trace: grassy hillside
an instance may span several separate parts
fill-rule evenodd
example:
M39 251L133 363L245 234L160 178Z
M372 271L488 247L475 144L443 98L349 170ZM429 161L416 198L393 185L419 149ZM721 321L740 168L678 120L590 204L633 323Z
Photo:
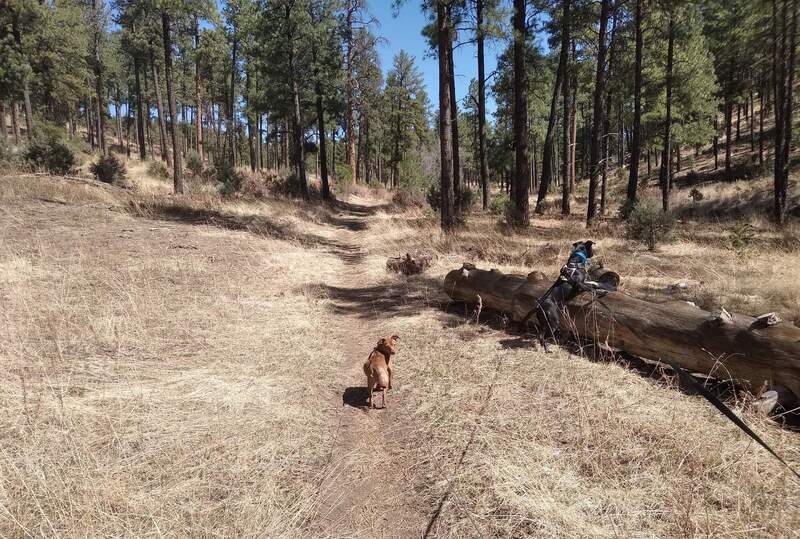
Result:
M588 234L579 221L547 216L522 235L502 228L495 215L473 215L466 230L444 238L425 209L397 209L381 194L363 192L331 208L272 198L222 198L212 192L172 197L164 181L132 174L135 191L43 176L6 175L0 179L0 295L3 301L0 358L0 532L1 536L59 535L117 536L208 535L363 537L376 535L458 537L501 536L791 536L800 526L800 493L785 470L702 400L672 389L670 380L646 377L620 363L593 363L564 349L542 355L529 339L506 331L500 319L477 325L448 304L440 289L442 275L465 260L510 271L535 268L554 275L571 242ZM775 231L761 220L745 245L731 245L731 223L716 223L705 212L685 218L675 237L652 253L624 238L619 223L607 221L591 234L606 265L622 273L625 290L657 301L672 296L664 288L680 279L689 282L684 299L754 314L778 308L789 320L799 318L797 288L785 286L798 278L797 228ZM395 386L386 411L364 411L361 364L378 336L401 335ZM757 417L740 401L732 403L788 461L800 466L800 439L774 422ZM434 253L433 268L422 277L407 279L385 273L385 257L419 248ZM730 187L707 187L709 200L734 195ZM695 208L687 198L679 212Z

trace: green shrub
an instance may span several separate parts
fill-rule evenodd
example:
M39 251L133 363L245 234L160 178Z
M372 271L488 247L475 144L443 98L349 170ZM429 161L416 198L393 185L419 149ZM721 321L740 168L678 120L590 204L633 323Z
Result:
M398 206L403 207L421 207L425 204L420 196L405 190L396 190L392 196L392 202Z
M163 161L152 161L148 164L147 171L148 175L160 179L167 180L170 176L169 171Z
M434 211L438 212L441 210L442 200L441 193L439 185L434 183L430 185L426 194L426 200L428 204Z
M204 170L204 164L198 152L194 150L189 150L186 155L186 166L191 174L198 177L201 176Z
M76 158L75 154L63 141L55 139L46 139L34 138L28 145L23 155L25 161L35 168L47 171L54 174L67 174L72 170L76 163Z
M277 195L293 198L300 198L304 196L303 190L298 177L292 173L271 183L270 190ZM309 198L319 198L321 194L316 185L312 184L307 184L307 190ZM348 192L352 189L356 188L355 184L349 184L344 187L344 192Z
M468 212L472 210L476 204L479 198L476 191L463 185L461 195L461 203L462 211Z
M435 211L440 211L442 202L440 187L438 183L434 183L430 185L426 194L426 200L431 208ZM461 205L462 211L467 212L473 208L477 200L476 193L471 189L463 186L461 194Z
M501 193L495 195L491 197L489 205L489 210L492 214L499 215L504 215L509 204L510 199L506 193Z
M344 186L353 183L353 179L352 170L350 166L346 164L341 163L337 163L335 167L335 177L337 184Z
M223 195L231 195L237 192L241 189L243 178L242 176L229 161L223 161L215 165L214 174L214 179L222 184L221 191Z
M753 226L749 223L734 223L728 230L728 245L730 249L740 253L746 250L753 242L755 240L756 232Z
M124 164L112 154L100 157L98 161L94 163L90 166L90 170L97 180L110 184L122 182L126 176L126 172Z
M690 198L695 202L701 201L705 198L703 194L700 190L695 187L693 187L690 192L689 194L689 198Z
M0 162L13 163L17 161L19 157L19 154L16 148L12 145L8 139L4 139L0 138Z
M628 237L646 244L651 251L655 249L657 242L668 238L675 225L674 216L669 212L664 212L660 200L653 198L641 198L632 205L626 224Z

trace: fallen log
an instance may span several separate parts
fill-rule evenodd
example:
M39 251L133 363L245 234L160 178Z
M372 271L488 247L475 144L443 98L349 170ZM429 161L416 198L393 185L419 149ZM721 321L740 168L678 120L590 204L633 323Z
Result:
M568 305L569 317L562 317L562 330L611 348L652 360L668 357L689 371L726 379L733 379L752 389L782 385L800 397L800 329L790 324L728 312L711 313L684 302L654 303L638 299L620 292L610 292L605 297L592 299L591 294L583 294ZM481 302L482 306L506 313L515 321L523 320L536 301L550 286L553 279L545 279L540 271L525 276L478 269L467 263L462 268L448 273L444 281L445 291L452 299L469 303Z

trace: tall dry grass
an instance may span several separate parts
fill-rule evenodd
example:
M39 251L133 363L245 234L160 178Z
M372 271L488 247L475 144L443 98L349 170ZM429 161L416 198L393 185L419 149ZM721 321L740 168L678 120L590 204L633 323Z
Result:
M765 255L771 250L756 241L744 251L731 250L726 243L726 224L686 223L679 236L652 253L625 238L614 222L587 233L581 222L548 216L534 221L532 229L522 234L497 225L494 217L475 215L454 235L441 235L436 221L422 212L382 213L384 223L369 237L371 251L393 254L422 249L435 255L429 277L408 280L404 296L414 298L395 323L404 346L396 370L414 386L404 394L403 405L421 432L401 432L395 443L403 448L408 467L419 472L411 478L430 509L429 528L434 537L690 537L698 536L791 537L800 529L800 492L790 473L701 398L685 396L666 380L647 379L621 363L594 363L563 350L547 355L539 353L533 340L519 335L494 313L483 314L484 324L475 324L474 311L445 311L446 300L437 286L444 274L467 260L506 271L526 272L536 268L554 276L567 255L572 241L589 237L599 241L598 253L608 266L620 272L626 291L658 301L680 297L665 288L676 280L689 280L688 295L708 293L707 303L752 313L775 308L795 314L797 289L785 283L797 277L796 251L785 251L779 263ZM800 465L800 438L734 403L739 413L791 464ZM757 235L776 238L785 232L764 231ZM713 232L720 237L704 241Z
M588 237L581 221L548 215L523 234L496 225L496 217L475 215L457 235L443 236L425 210L397 211L366 194L358 201L381 207L375 213L333 209L283 200L223 198L205 192L175 198L142 189L134 193L47 178L0 178L0 297L3 303L0 352L0 536L308 536L373 537L379 529L389 536L403 528L381 524L424 521L432 537L559 537L794 536L800 528L800 494L784 469L704 402L617 364L594 363L563 350L547 355L485 314L480 325L466 321L470 313L449 305L439 285L444 274L467 259L507 271L538 269L554 276L572 241ZM745 295L765 294L748 308L792 302L795 294L780 278L797 251L783 250L784 261L770 261L758 240L738 251L728 248L727 224L687 223L679 236L652 253L624 238L618 225L610 220L591 232L607 265L621 272L626 290L658 300L672 297L662 290L674 280L689 279L687 295L708 289L709 301L726 301L731 310L746 310ZM374 332L401 335L395 382L386 419L352 410L354 425L376 426L382 452L358 439L343 442L336 434L343 390L364 383L358 366ZM795 467L800 463L798 436L743 409L742 415ZM434 264L426 275L407 279L385 273L385 257L419 249L434 253ZM385 470L393 489L374 499L359 491L321 491L377 472ZM330 498L349 500L357 521L342 520L336 529L319 528ZM759 229L756 236L777 243L784 232Z
M319 413L319 400L327 397L325 383L342 359L341 352L328 344L335 339L327 310L300 285L341 271L342 262L334 255L308 249L299 242L189 221L135 218L124 212L126 200L110 203L120 211L108 213L110 191L40 178L3 179L0 200L4 224L0 232L0 296L3 304L0 343L0 536L236 535L294 537L314 512L330 442L327 419ZM312 363L314 376L301 376Z

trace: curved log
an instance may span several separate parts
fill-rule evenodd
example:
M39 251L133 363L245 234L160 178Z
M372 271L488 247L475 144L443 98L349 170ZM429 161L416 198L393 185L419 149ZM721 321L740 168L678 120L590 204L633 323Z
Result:
M763 317L757 318L725 311L712 313L685 302L652 303L618 292L611 292L604 297L595 299L589 294L582 294L568 306L570 317L562 320L562 331L577 332L580 337L651 360L668 357L688 370L725 379L732 378L751 387L783 385L796 395L800 395L800 328L786 323L765 324ZM475 303L480 294L483 306L506 313L517 321L522 320L532 307L536 299L546 292L553 282L545 279L539 271L525 276L478 269L467 263L462 268L448 273L444 282L445 291L454 300Z

